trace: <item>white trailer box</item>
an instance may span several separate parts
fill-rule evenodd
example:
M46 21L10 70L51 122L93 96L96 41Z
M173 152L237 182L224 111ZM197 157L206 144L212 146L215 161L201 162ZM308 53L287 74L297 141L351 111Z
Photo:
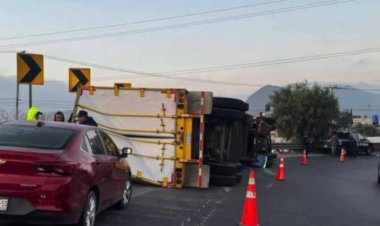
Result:
M193 148L192 132L200 132L192 130L192 123L194 119L202 121L205 110L210 112L211 106L198 108L200 114L188 114L187 109L188 91L181 89L161 89L129 88L119 87L115 83L115 87L98 87L82 88L78 93L74 113L83 110L87 111L89 116L93 117L100 127L107 131L116 143L119 148L131 146L129 139L133 144L133 153L128 157L128 161L131 166L133 175L135 179L166 187L182 187L188 180L193 182L188 186L207 187L209 178L207 166L203 165L202 154L198 154L198 159L192 158L194 150L202 151L203 147ZM212 95L191 95L198 96L202 99L199 103L204 105L206 96L210 100ZM194 168L199 169L194 176ZM195 185L193 181L200 181ZM194 143L199 145L199 141Z

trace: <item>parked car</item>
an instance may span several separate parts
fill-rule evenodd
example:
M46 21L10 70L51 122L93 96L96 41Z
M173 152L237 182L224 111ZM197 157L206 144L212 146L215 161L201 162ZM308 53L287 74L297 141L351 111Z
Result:
M115 205L122 209L127 207L131 199L131 170L124 158L132 151L127 146L120 151L107 133L100 128L69 123L51 122L29 122L13 121L0 125L0 220L23 222L32 222L36 224L77 224L87 226L94 226L96 215L101 211Z
M344 148L349 153L354 151L356 153L354 154L360 153L364 154L369 155L374 151L374 147L373 145L366 137L359 133L355 132L337 132L338 145L337 150L337 154L340 154L341 149Z

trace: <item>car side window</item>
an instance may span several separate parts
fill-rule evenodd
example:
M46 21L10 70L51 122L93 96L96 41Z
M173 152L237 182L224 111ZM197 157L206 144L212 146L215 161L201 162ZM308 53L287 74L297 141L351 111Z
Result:
M98 133L94 130L91 130L87 132L87 136L90 143L91 149L92 149L92 153L96 155L101 154L106 154L100 137Z
M108 155L117 156L119 156L118 149L116 145L112 140L105 132L101 131L99 132L104 142L106 149Z
M81 146L83 150L91 154L93 153L89 139L87 135L86 134L83 138L82 142L82 146Z

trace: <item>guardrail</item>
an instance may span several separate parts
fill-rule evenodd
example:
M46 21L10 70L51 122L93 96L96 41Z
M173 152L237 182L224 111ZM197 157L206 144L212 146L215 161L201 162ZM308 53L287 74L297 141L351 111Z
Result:
M283 149L298 150L302 150L306 147L302 144L286 143L272 143L272 149Z

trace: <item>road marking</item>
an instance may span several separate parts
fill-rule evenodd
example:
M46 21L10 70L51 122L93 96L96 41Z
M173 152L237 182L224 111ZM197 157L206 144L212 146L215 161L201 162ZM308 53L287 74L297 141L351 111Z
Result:
M264 168L263 171L265 173L272 176L275 176L276 174L277 173L273 172L270 170L266 168Z
M266 184L266 188L272 188L274 184L273 182L267 185Z
M146 187L142 188L144 187L139 187L139 192L136 192L132 193L132 198L137 198L135 197L141 196L150 192L157 190L157 188L151 187L153 188ZM136 188L135 191L137 190Z
M229 192L233 189L231 187L224 187L225 192Z

